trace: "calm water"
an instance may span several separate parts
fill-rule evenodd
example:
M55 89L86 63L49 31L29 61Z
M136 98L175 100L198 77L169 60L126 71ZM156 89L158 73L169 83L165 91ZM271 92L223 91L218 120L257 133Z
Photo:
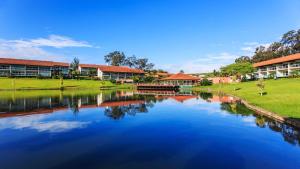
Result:
M239 103L235 103L232 98L224 96L214 96L208 93L195 93L187 92L174 95L174 93L163 93L166 95L156 95L133 92L111 92L87 94L62 94L51 96L20 97L13 94L0 100L0 169L58 169L77 168L118 169L122 168L133 169L147 168L152 169L197 169L201 168L228 169L246 168L251 169L257 168L272 169L295 169L300 168L300 149L299 145L300 137L299 130L292 127L254 114Z

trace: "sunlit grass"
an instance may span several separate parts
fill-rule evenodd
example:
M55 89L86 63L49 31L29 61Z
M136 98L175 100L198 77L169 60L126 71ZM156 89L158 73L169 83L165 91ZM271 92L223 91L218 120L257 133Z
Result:
M278 114L287 117L296 118L300 118L300 79L299 78L295 79L289 79L267 80L264 81L266 95L260 96L259 92L260 92L259 88L256 86L257 82L245 82L241 83L233 84L214 85L209 87L196 87L195 90L199 90L208 89L208 88L216 92L223 92L237 96L249 102L250 104L255 105Z
M58 79L46 79L26 78L0 78L0 90L14 90L14 89L18 90L27 89L45 89L60 89L61 85L61 81ZM76 80L70 79L66 80L67 79L63 80L63 87L67 88L86 89L100 89L100 87L108 87L115 88L113 87L127 88L132 86L130 85L116 85L112 83L109 81L87 80Z

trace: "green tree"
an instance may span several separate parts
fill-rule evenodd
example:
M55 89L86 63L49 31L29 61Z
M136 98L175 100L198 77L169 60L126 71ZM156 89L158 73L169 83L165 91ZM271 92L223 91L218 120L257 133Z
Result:
M70 71L72 78L78 78L80 74L79 69L80 60L79 59L75 57L70 65L70 69L71 73Z
M264 92L265 86L263 79L260 79L257 84L256 84L260 91L260 94L262 97Z
M242 63L247 62L251 62L251 58L248 56L242 56L240 57L236 59L235 58L235 63Z
M284 56L292 54L299 53L300 51L300 29L298 30L292 30L284 34L281 39L280 42L273 42L269 47L261 46L257 47L255 53L252 58L252 61L255 63L267 60Z
M130 57L127 57L125 60L125 65L129 67L135 67L137 60L136 56L134 55Z
M125 64L125 60L126 58L124 53L119 51L115 51L113 52L112 52L108 54L105 56L104 57L105 62L113 66L120 66Z
M146 58L140 58L142 59L137 59L135 63L135 68L140 69L146 71L151 71L153 69L154 65L153 63L149 63L149 60Z
M242 62L240 63L235 63L228 65L224 67L221 67L221 74L224 76L239 76L249 74L254 72L254 69L251 63L249 62Z

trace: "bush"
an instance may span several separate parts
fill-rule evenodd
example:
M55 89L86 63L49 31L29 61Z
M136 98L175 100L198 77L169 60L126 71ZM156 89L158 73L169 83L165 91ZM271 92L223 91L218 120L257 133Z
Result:
M241 82L247 82L248 80L246 76L243 76L241 80Z
M200 83L201 86L208 86L212 85L212 81L209 80L205 78L201 80Z
M115 79L111 79L110 81L111 83L116 84L116 80Z

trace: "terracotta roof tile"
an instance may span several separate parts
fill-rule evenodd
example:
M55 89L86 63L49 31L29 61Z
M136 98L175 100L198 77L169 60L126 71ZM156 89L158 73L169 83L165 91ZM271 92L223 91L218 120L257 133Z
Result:
M274 64L285 62L296 60L300 59L300 53L296 54L291 55L278 58L273 59L260 62L253 64L254 67L258 67L263 66Z
M183 102L191 99L197 98L197 96L191 95L179 95L177 96L173 96L169 97L179 102Z
M7 64L22 65L39 66L61 66L68 67L69 65L68 63L58 62L49 61L33 60L18 59L6 58L0 58L0 64Z
M161 79L164 80L200 80L199 78L191 76L191 75L184 74L182 73L177 73L179 74L174 74L166 78Z
M144 71L139 69L135 69L123 66L108 66L104 65L88 64L80 64L81 67L88 68L99 68L101 71L106 72L114 72L131 73L139 73L143 74L144 72Z

